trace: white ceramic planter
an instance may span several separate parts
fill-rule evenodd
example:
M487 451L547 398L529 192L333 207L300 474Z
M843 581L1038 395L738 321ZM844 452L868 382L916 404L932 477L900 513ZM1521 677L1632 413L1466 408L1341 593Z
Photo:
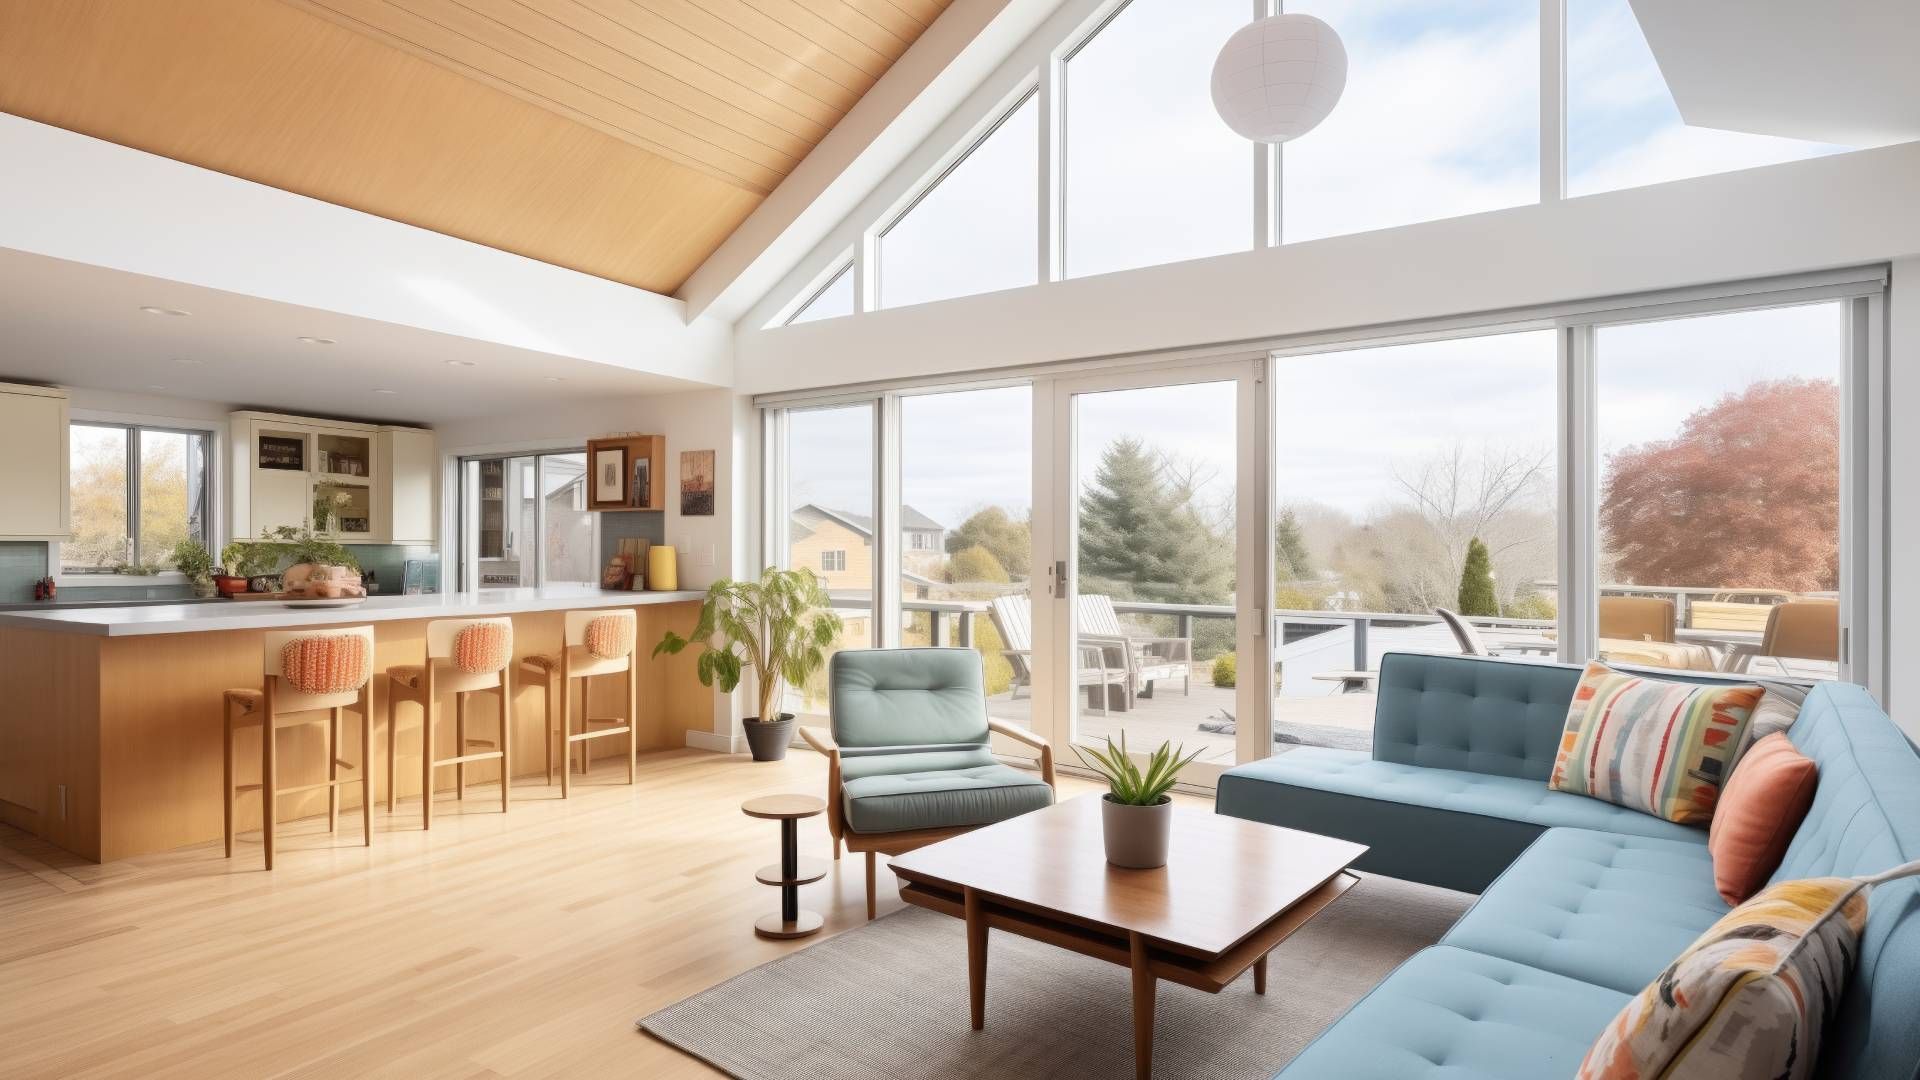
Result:
M1156 804L1141 807L1114 802L1110 796L1102 796L1104 843L1107 861L1115 865L1128 868L1146 869L1162 867L1168 862L1172 805L1169 797Z

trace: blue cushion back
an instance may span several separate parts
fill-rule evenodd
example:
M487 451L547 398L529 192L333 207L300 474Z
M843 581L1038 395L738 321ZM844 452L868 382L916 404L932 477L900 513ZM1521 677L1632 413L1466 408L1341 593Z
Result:
M1574 666L1460 656L1390 653L1381 660L1373 746L1374 759L1405 764L1546 781L1551 770L1571 699L1583 669Z
M1791 844L1773 881L1829 876L1858 876L1878 873L1920 857L1920 754L1862 687L1825 684L1813 690L1788 734L1797 747L1816 762L1819 772L1814 802ZM1826 1032L1818 1075L1908 1079L1920 1074L1920 880L1910 878L1877 887L1870 896L1868 922L1859 958L1837 1021Z
M988 734L981 655L976 650L961 648L843 650L834 654L829 667L831 728L835 741L845 748L937 746L946 749L987 743Z

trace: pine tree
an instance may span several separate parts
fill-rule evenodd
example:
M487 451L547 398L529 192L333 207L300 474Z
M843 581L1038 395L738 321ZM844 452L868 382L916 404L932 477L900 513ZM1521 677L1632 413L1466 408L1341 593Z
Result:
M1192 502L1191 493L1180 489L1171 481L1160 457L1135 438L1116 439L1103 452L1091 486L1081 497L1079 552L1081 592L1168 602L1220 603L1233 594L1233 539L1209 526Z
M1499 612L1495 595L1489 550L1478 536L1471 538L1466 554L1458 592L1458 608L1460 614L1468 616L1497 616Z
M1296 515L1292 508L1281 511L1275 527L1274 547L1275 579L1282 581L1302 581L1311 579L1313 575L1307 545Z

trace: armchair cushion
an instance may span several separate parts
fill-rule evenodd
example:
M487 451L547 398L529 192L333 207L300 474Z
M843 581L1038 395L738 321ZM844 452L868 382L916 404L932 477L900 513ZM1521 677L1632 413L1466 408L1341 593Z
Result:
M966 770L998 764L987 746L955 746L892 747L845 751L841 755L841 774L843 782L874 776Z
M831 725L834 738L844 750L863 747L892 747L925 744L987 744L988 734L981 655L972 649L946 648L842 650L834 654L830 668Z
M1053 789L1037 776L995 762L982 750L988 763L961 768L935 768L916 771L871 771L859 776L843 775L842 794L845 821L852 831L863 834L900 832L924 829L970 827L992 824L1053 804ZM935 763L954 752L942 751L931 754L884 755L843 759L843 769L858 768L874 770ZM916 758L935 759L917 763Z

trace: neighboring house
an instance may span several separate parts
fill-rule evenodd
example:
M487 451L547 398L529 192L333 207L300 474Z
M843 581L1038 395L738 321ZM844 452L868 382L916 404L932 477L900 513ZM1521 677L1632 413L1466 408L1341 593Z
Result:
M872 582L872 547L873 525L871 516L830 509L809 503L792 512L789 538L790 566L806 566L822 576L830 591L870 589ZM935 578L944 560L945 527L910 506L901 506L901 559L903 573L925 579Z

